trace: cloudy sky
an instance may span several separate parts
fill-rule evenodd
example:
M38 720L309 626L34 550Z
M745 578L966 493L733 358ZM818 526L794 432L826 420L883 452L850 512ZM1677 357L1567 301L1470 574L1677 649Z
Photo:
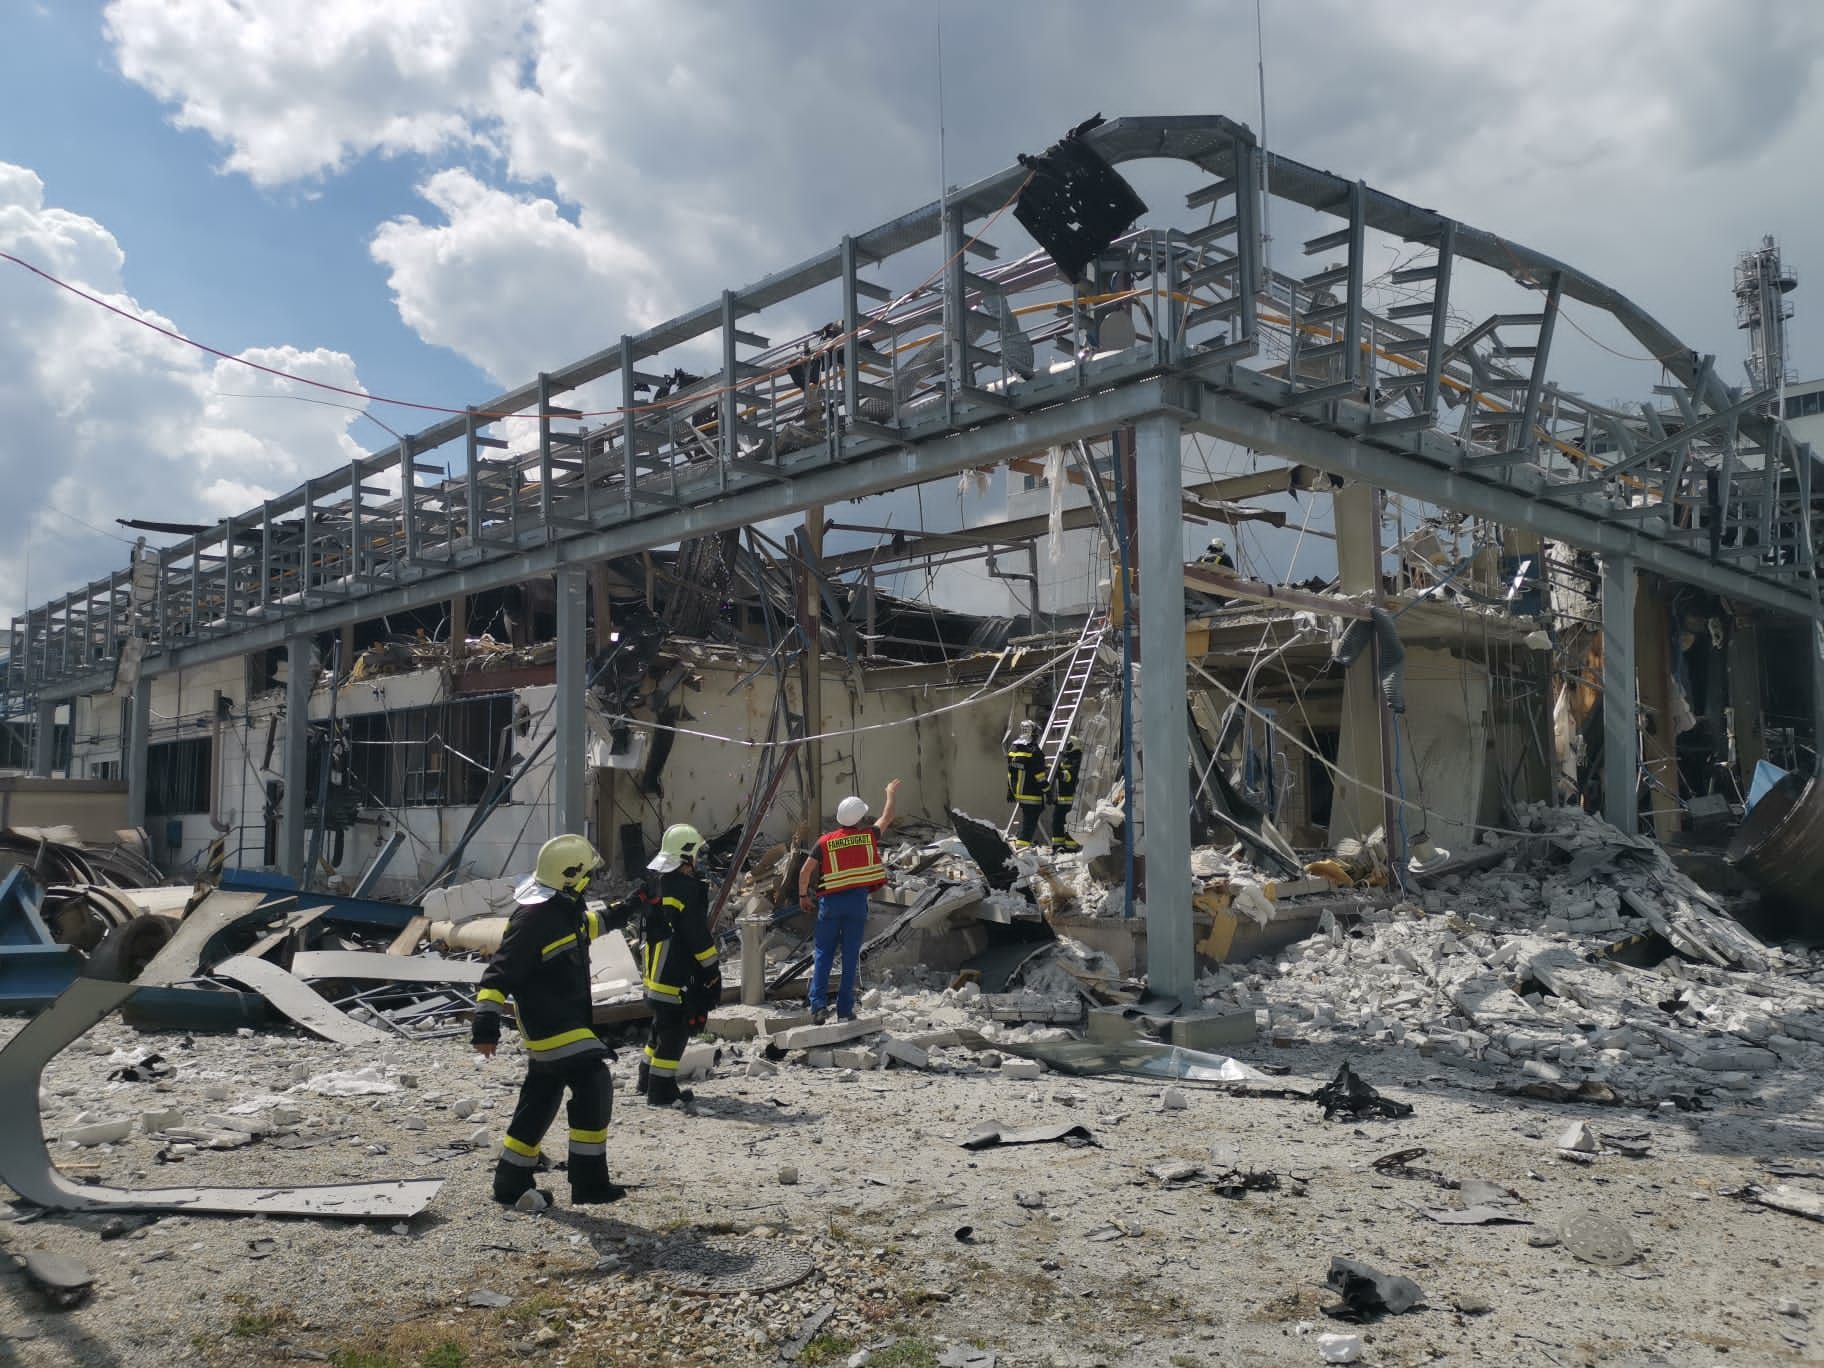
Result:
M225 351L350 388L459 407L931 200L939 187L939 29L948 180L963 184L1043 147L1086 114L1225 113L1259 127L1253 0L858 4L843 0L689 4L680 0L112 0L0 0L0 249ZM1620 287L1741 382L1729 284L1733 256L1773 232L1800 273L1824 268L1816 148L1824 131L1824 6L1792 0L1535 0L1472 6L1444 0L1266 0L1267 140L1277 152L1347 175L1550 252ZM16 534L0 541L0 617L125 562L115 517L219 518L388 440L380 424L418 425L399 408L348 409L278 397L298 388L154 336L0 262L0 469ZM1597 398L1645 396L1654 374L1624 354L1578 342L1579 387ZM1801 377L1824 375L1824 302L1801 284L1793 346Z

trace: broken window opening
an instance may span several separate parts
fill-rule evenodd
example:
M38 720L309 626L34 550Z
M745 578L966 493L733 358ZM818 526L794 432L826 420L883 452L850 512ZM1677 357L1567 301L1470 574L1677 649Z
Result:
M502 693L386 712L352 716L345 721L350 750L349 775L360 804L395 808L473 805L483 801L497 750L497 739L513 722L514 694Z
M153 744L147 747L147 783L146 808L148 816L173 817L203 814L209 810L211 772L213 763L213 739L207 736Z

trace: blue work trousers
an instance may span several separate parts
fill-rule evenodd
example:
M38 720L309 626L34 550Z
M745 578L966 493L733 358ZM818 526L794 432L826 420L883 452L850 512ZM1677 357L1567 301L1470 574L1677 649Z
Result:
M828 1003L828 983L835 955L840 946L841 976L837 1005L838 1016L846 1017L854 1015L859 958L868 915L868 889L856 888L825 894L820 897L815 927L813 968L809 1004L814 1013L826 1010Z

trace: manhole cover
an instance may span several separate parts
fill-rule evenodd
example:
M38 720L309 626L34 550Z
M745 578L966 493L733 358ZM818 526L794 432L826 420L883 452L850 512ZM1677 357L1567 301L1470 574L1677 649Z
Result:
M1636 1249L1627 1231L1618 1223L1593 1213L1586 1212L1568 1220L1561 1229L1564 1243L1573 1255L1583 1261L1600 1266L1619 1267L1631 1262L1636 1256Z
M712 1295L773 1292L801 1282L812 1273L816 1264L810 1255L789 1245L769 1239L730 1237L669 1246L654 1257L650 1272L654 1279L674 1291L691 1294Z

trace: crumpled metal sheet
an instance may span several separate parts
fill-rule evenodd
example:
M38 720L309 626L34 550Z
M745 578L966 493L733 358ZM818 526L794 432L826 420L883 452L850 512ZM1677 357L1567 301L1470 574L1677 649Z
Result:
M1089 1128L1081 1123L1069 1123L1051 1126L1022 1129L1005 1128L996 1121L976 1128L961 1144L964 1148L974 1150L1009 1145L1019 1145L1065 1141L1094 1144L1094 1137Z
M1178 1079L1193 1081L1235 1083L1268 1081L1265 1074L1231 1057L1152 1041L1132 1040L1113 1042L1071 1041L1034 1043L997 1042L995 1049L1040 1061L1057 1072L1075 1075L1118 1073L1140 1077Z
M0 1052L0 1180L26 1201L57 1210L148 1210L249 1215L317 1216L349 1219L400 1220L422 1213L441 1189L442 1180L400 1180L303 1187L186 1187L135 1189L72 1183L54 1166L44 1136L38 1095L44 1066L133 994L133 985L80 978L49 1007L27 1024Z

